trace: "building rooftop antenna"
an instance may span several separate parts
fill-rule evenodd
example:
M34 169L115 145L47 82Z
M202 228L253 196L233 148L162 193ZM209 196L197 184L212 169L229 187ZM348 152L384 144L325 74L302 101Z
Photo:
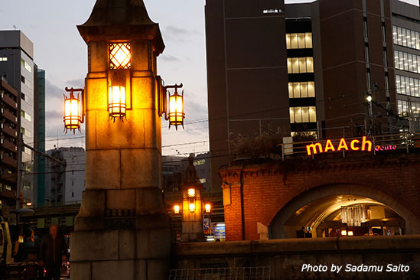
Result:
M16 29L17 31L17 26L15 25L13 25L15 31Z

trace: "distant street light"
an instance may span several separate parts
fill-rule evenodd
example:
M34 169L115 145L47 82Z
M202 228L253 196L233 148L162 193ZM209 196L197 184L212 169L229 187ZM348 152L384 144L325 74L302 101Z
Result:
M211 205L212 204L209 203L205 204L205 211L206 213L210 213L211 211Z
M174 214L178 214L176 215L180 214L180 205L179 204L175 204L174 207Z

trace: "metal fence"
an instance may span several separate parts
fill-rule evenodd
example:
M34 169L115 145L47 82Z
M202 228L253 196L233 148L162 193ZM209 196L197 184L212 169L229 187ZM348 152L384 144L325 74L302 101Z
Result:
M191 269L175 269L171 270L169 279L172 280L270 280L270 267L237 267L235 268L213 268Z

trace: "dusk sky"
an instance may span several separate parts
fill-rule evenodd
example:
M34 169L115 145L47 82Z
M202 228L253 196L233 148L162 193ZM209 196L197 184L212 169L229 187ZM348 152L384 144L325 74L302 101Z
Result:
M57 143L57 136L59 146L84 146L84 132L64 135L62 122L63 108L63 95L65 87L83 87L85 77L87 73L87 47L77 31L76 26L85 22L90 16L95 0L74 0L70 1L58 0L3 0L0 9L0 29L8 30L16 28L23 31L35 45L35 61L41 69L46 70L47 85L46 120L47 149L53 148ZM185 101L186 121L185 130L168 130L166 121L162 121L163 131L163 152L168 155L185 154L192 152L203 152L208 150L207 93L204 4L206 0L144 0L148 10L150 18L155 22L159 23L166 46L165 53L158 58L158 71L167 84L183 83L185 87ZM312 1L294 0L285 3L310 2ZM410 3L418 5L418 0L406 0ZM187 145L183 143L195 143Z

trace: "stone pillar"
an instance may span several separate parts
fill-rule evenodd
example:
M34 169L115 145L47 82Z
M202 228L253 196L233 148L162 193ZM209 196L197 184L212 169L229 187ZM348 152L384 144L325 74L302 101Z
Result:
M168 277L171 241L170 218L164 206L161 188L161 94L156 66L156 57L163 52L164 46L158 24L153 23L149 18L142 0L97 0L91 16L85 24L78 26L79 32L88 45L89 55L89 71L86 79L85 94L86 124L86 190L83 194L82 205L75 222L75 230L71 237L71 258L72 266L71 277L76 280L147 279L164 279ZM125 87L126 95L126 117L111 119L108 110L108 88L116 85ZM110 65L110 47L112 43L128 43L131 51L131 62L122 69L116 69Z
M183 183L181 185L182 194L183 198L182 213L182 229L181 242L199 241L203 241L205 240L203 232L203 206L202 193L203 185L200 181L196 170L193 164L194 159L192 155L189 158L189 165L187 169ZM190 194L188 190L194 190L194 195ZM194 209L193 212L190 208L190 205L194 205Z

